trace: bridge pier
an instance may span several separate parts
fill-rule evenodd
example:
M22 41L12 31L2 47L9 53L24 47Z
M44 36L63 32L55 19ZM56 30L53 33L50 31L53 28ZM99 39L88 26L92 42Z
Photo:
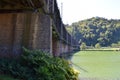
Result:
M52 25L51 27L52 23L51 25L51 20L50 16L40 13L36 14L32 14L32 16L31 21L32 19L31 26L32 29L31 30L32 35L31 33L31 39L30 44L31 42L30 47L32 49L38 49L42 50L46 52L52 53L52 46L51 48L52 44Z
M36 13L38 14L34 13L3 13L5 14L0 14L0 55L7 56L5 55L9 56L18 55L21 53L22 49L21 49L23 46L30 49L40 49L47 52L52 53L52 31L51 20L50 16L42 14L43 13Z
M53 38L53 40L52 44L53 42L52 47L53 51L52 49L53 52L52 52L54 56L59 56L64 53L68 53L73 51L72 47L69 45L65 43L63 43L61 44L60 40L55 40L57 39Z

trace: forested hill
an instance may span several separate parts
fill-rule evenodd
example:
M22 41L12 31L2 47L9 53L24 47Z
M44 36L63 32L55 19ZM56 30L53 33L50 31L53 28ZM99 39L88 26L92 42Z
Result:
M97 45L99 44L101 46L111 46L111 44L114 45L112 44L117 44L119 43L120 45L120 20L115 20L113 19L109 20L104 18L98 17L94 17L89 19L84 20L74 23L71 25L66 25L66 27L69 33L75 37L73 38L76 38L81 44L82 42L86 43L87 46L95 46L97 43Z

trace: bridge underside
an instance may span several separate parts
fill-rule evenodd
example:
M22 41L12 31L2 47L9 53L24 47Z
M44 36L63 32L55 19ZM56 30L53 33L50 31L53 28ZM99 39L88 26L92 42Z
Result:
M53 53L54 56L58 56L62 53L64 53L72 51L73 47L72 48L71 41L73 45L75 42L67 32L65 29L60 17L60 14L56 3L55 1L54 8L55 11L52 15L46 10L51 11L49 10L48 10L45 4L43 5L44 2L40 2L43 0L30 0L33 1L33 2L34 6L32 6L31 2L26 2L26 5L24 4L25 2L24 0L16 0L15 2L11 3L11 1L7 0L1 0L0 3L1 4L0 7L0 56L9 56L7 57L15 56L19 56L22 52L22 47L24 47L35 50L35 49L39 49L44 51L46 52ZM34 1L38 1L40 4L41 5L35 4L36 2ZM27 8L29 7L31 9L26 9L27 6ZM36 11L33 11L37 9L37 13ZM49 0L44 0L47 1ZM25 13L24 11L25 8ZM62 31L61 29L62 26ZM60 32L63 31L62 33ZM56 0L52 0L54 1ZM22 1L24 2L21 2Z

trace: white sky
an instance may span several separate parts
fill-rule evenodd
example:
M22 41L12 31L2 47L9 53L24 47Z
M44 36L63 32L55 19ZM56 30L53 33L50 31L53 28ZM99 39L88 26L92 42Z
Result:
M120 19L120 0L57 0L58 2L59 7L61 8L61 3L63 3L63 11L62 9L63 13L63 17L62 18L64 23L67 24L71 24L71 23L79 21L85 19L98 16L98 17L102 17L110 19Z

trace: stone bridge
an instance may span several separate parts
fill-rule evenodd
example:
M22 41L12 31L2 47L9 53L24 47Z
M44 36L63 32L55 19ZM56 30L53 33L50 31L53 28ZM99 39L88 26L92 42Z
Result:
M0 56L6 56L10 57L15 56L19 56L22 52L22 48L23 46L27 48L35 50L35 49L39 49L50 53L55 56L60 56L61 53L64 53L73 51L73 50L78 48L77 44L79 43L67 32L60 16L60 13L57 4L56 0L0 0Z

